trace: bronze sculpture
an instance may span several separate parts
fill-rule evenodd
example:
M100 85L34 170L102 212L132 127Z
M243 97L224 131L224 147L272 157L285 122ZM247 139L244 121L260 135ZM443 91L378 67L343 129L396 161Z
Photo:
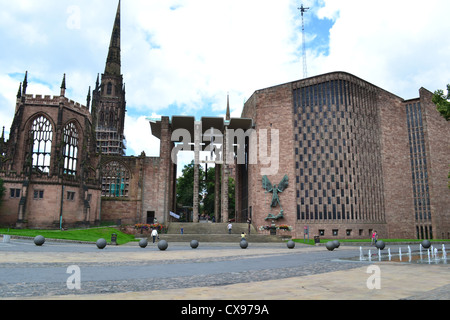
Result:
M262 181L263 188L267 191L264 193L272 193L271 207L274 208L278 205L280 206L280 213L276 216L270 213L269 214L265 219L266 220L272 219L276 220L280 219L284 217L284 211L283 211L279 196L279 193L281 193L287 188L289 183L289 179L287 175L286 174L278 185L273 185L270 181L267 176L263 176Z

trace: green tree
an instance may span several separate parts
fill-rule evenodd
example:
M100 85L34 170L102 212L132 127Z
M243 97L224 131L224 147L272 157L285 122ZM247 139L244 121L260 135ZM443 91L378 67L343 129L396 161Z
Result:
M205 183L205 195L203 199L203 209L206 215L208 215L212 218L213 213L214 215L215 199L215 183L220 183L220 179L219 181L215 181L215 167L209 167L207 173L207 180Z
M200 213L213 217L215 204L215 183L221 183L221 177L218 182L215 179L215 167L208 168L206 176L202 167L200 167L200 183L199 190L201 202L200 209ZM193 162L192 162L183 169L183 174L177 181L177 201L184 206L192 206L193 182ZM230 218L234 218L235 206L235 182L233 178L229 178L228 190L229 214Z
M433 103L435 103L437 107L437 109L440 113L446 120L446 121L450 121L450 84L448 84L447 87L447 95L445 95L443 90L437 90L434 94L432 99Z
M205 185L205 195L203 199L204 208L204 212L212 218L214 212L215 202L215 184L218 183L220 184L222 180L221 176L219 181L215 181L215 167L210 167L212 168L208 168L208 172L207 176L208 178ZM235 183L234 179L230 177L228 185L228 201L229 217L232 218L234 217L235 209Z
M193 201L194 179L194 160L192 162L184 167L182 171L182 175L177 179L177 204L183 206L193 206ZM204 170L200 165L199 170L199 189L200 201L202 196L205 187L204 178Z

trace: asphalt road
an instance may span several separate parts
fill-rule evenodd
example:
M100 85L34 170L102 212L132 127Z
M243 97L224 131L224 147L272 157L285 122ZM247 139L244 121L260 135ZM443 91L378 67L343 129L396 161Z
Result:
M284 278L354 268L360 266L352 262L339 261L335 259L355 257L357 252L347 249L337 250L331 253L324 248L305 254L305 250L287 249L285 244L271 244L251 245L246 249L241 249L238 244L204 244L194 250L187 244L169 244L167 251L160 251L156 245L150 244L145 250L136 245L124 246L108 246L102 250L91 244L74 244L46 242L43 246L39 247L29 240L11 240L11 243L0 243L0 269L0 298L40 296L44 294L59 295L78 293L67 289L67 281L72 272L68 273L68 267L74 265L79 266L82 286L81 294L92 294L108 292L122 292L203 286L214 286ZM19 254L30 257L29 261L12 259ZM95 257L94 261L83 261L83 257L74 259L80 255L91 258ZM141 259L126 259L131 255L142 255ZM178 259L179 254L188 254L186 258Z
M359 261L359 247L348 247L342 246L332 252L327 251L325 247L308 246L299 244L293 249L288 249L284 243L276 244L249 244L248 249L241 249L238 243L201 243L198 249L191 249L188 243L169 243L169 248L165 251L159 250L156 244L150 244L144 250L135 243L121 246L108 246L101 251L93 244L60 243L47 241L42 247L35 246L32 240L20 240L12 239L9 244L0 242L0 299L48 298L57 297L103 297L110 295L151 292L152 296L174 297L169 290L178 290L176 298L189 299L193 289L197 288L203 292L217 288L225 288L236 285L255 290L249 296L271 298L270 293L263 294L264 284L274 280L281 284L285 281L296 280L317 276L323 277L314 285L318 291L324 288L324 283L333 283L336 272L342 272L350 279L336 282L336 291L342 293L341 286L346 283L356 283L355 277L367 278L366 271L367 266L378 261L377 250L372 247L364 247L363 253L367 258L368 250L373 254L372 261ZM448 285L438 280L434 287L435 297L441 297L443 292L448 294ZM68 283L76 273L70 267L78 268L79 289L71 288ZM357 280L362 295L367 294L367 288L364 281ZM234 298L236 293L227 293L219 298ZM447 265L441 265L440 272L447 276ZM299 291L290 295L301 299L303 292ZM279 298L288 291L279 287ZM388 246L394 254L398 250L398 246ZM419 288L412 293L421 293L424 289ZM411 292L406 292L404 298L410 296ZM393 277L396 278L396 271L390 267L393 271ZM408 252L405 245L402 252ZM415 272L408 266L407 271ZM329 292L324 291L322 298ZM384 249L383 256L388 253ZM277 298L275 292L273 298Z

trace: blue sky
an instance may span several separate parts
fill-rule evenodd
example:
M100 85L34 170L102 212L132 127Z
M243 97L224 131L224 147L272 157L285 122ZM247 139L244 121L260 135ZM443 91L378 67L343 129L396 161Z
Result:
M126 135L129 155L139 154L144 150L148 156L157 156L159 152L158 140L152 137L146 117L166 115L224 116L227 96L229 92L232 116L239 117L244 103L256 90L303 78L301 18L298 8L302 3L311 9L305 16L307 47L308 76L312 76L333 71L347 71L406 99L417 97L419 88L424 87L430 90L445 89L450 80L450 44L448 40L450 1L446 0L389 0L372 1L364 0L228 0L122 0L122 70L127 91ZM58 95L63 74L66 73L67 97L84 104L89 86L94 86L97 74L104 71L109 42L118 1L114 0L0 0L0 124L8 132L14 115L15 97L26 70L29 74L28 93Z

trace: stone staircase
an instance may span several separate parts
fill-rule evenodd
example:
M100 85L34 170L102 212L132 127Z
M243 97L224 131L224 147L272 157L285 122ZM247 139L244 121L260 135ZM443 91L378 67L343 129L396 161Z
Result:
M189 242L192 240L196 240L200 242L239 242L241 238L241 233L244 232L247 234L246 239L249 242L282 242L287 237L278 236L264 235L258 234L255 228L252 225L250 235L248 235L248 224L244 223L233 223L232 233L228 235L227 223L213 223L209 222L191 223L177 223L172 222L168 227L168 230L166 234L160 234L160 240L165 240L169 242ZM183 229L183 234L181 234L181 229Z

